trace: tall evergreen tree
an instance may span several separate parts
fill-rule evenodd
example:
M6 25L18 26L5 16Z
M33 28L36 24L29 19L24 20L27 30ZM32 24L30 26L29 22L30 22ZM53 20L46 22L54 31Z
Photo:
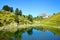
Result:
M2 9L3 10L10 11L10 7L8 5L4 5Z
M22 11L17 8L16 7L15 14L18 15L22 16Z
M22 15L22 11L20 9L19 14L21 17Z
M13 12L13 7L10 7L10 12Z
M18 24L19 22L18 17L19 13L19 9L17 8L16 7L15 14L16 15L15 20Z
M52 14L55 15L55 13Z
M19 10L20 9L16 8L15 13L17 15L19 15Z
M28 20L32 22L33 22L33 16L29 14L28 16Z

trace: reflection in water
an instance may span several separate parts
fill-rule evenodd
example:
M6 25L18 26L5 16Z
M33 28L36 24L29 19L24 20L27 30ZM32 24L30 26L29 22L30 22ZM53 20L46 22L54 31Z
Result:
M32 28L26 32L29 34L30 35L34 34L33 33L33 29Z
M60 31L55 29L49 29L49 31L44 28L40 27L36 27L38 28L33 28L25 29L21 29L15 32L16 33L6 32L0 31L0 40L60 40L60 36L57 35L60 34Z
M55 36L52 32L48 31L43 32L39 30L33 29L33 33L30 37L26 32L22 35L22 40L60 40L60 36L56 35L55 33Z
M37 30L39 30L43 32L49 31L48 30L42 27L38 28L34 28Z
M23 32L24 31L20 32L19 30L15 32L14 35L15 38L12 39L21 40L21 36Z

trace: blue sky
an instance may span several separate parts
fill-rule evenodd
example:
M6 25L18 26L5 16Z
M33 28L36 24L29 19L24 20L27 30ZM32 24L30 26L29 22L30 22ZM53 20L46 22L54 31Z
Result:
M40 15L41 13L45 13L49 15L57 12L60 12L60 0L0 0L0 9L2 9L3 5L8 5L14 8L14 11L17 7L18 8L22 10L24 15L26 15L30 14L34 16Z

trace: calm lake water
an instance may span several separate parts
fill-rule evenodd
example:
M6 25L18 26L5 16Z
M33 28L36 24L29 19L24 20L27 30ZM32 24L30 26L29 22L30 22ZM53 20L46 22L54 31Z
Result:
M22 34L22 40L60 40L60 36L54 34L53 32L49 31L42 31L34 29L33 28L32 33L30 36L29 33L26 32Z
M60 34L59 36L60 33L58 34L57 35L55 31L51 31L43 28L29 28L31 29L26 29L18 30L17 32L13 33L6 33L8 32L4 33L3 31L3 37L1 33L0 35L0 40L60 40Z

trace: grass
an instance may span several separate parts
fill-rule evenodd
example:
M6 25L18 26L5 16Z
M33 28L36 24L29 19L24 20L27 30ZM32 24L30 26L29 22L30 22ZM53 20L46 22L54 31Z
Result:
M47 25L51 26L60 27L60 17L59 19L60 15L60 12L56 13L55 15L53 15L46 19L40 22L40 24Z

